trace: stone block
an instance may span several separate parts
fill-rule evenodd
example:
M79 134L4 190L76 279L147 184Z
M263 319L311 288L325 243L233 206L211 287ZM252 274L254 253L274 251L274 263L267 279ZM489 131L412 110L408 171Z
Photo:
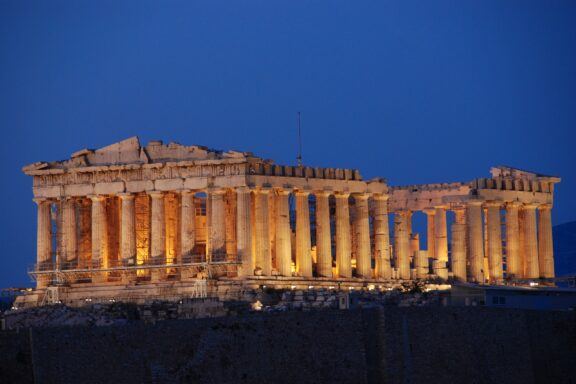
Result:
M126 184L126 192L135 193L149 191L154 190L154 184L153 182L149 180L144 180L146 181L127 181Z
M180 178L176 179L167 179L157 180L154 182L155 186L155 189L159 191L169 191L180 190L184 188L184 180Z
M96 183L94 189L94 193L98 195L104 195L120 193L125 192L125 187L124 182L119 181L121 182L101 183Z

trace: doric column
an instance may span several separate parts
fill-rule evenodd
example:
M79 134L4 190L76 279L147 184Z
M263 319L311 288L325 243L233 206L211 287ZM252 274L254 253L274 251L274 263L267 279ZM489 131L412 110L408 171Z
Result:
M377 278L388 279L392 278L391 270L389 236L388 209L388 202L389 196L377 194L373 196L374 206L374 219L373 223L374 231L375 265L375 275Z
M496 284L501 283L503 279L502 252L502 244L501 223L500 214L501 202L492 201L485 204L487 211L487 227L488 249L489 274L491 283Z
M466 224L455 223L451 225L452 240L451 257L452 269L454 280L461 282L466 282L467 278L466 265Z
M331 242L330 223L329 200L329 192L320 191L315 193L316 199L316 233L317 255L317 267L318 275L322 277L332 277L332 263Z
M120 256L122 265L136 265L136 250L135 227L135 210L134 205L135 195L127 193L123 193L118 195L121 201L120 246Z
M251 276L254 272L254 264L252 252L252 231L251 208L251 191L246 187L240 187L236 189L237 197L237 223L236 227L237 235L237 256L241 264L238 272L240 276Z
M166 234L165 215L164 192L155 191L153 192L149 192L151 199L151 236L150 247L151 263L155 265L162 265L166 264ZM160 280L165 274L165 269L152 269L152 280L155 281Z
M424 250L419 250L415 252L414 261L414 267L416 274L415 278L422 279L426 279L429 273L428 256L428 252Z
M269 232L269 213L268 211L269 189L260 188L260 189L255 190L255 236L256 268L260 268L264 276L271 276L271 254Z
M52 251L51 220L50 213L50 201L42 198L35 198L34 201L37 205L37 257L36 261L37 263L36 270L40 271L54 268L51 266ZM39 276L37 280L37 288L44 288L48 283L47 279Z
M366 278L372 278L373 276L371 266L370 228L369 225L368 194L354 194L355 206L356 213L355 218L356 222L354 227L356 231L356 255L357 265L356 272L359 277Z
M526 278L532 279L536 279L540 277L538 257L537 225L536 220L536 212L537 204L524 204L524 231L525 247L524 251L526 255Z
M186 263L200 260L193 260L195 248L196 230L196 215L194 198L196 192L188 190L181 190L180 233L180 250L179 261Z
M276 190L276 231L275 235L276 239L275 245L276 249L277 266L278 272L281 276L292 276L292 255L291 234L289 208L289 202L288 200L290 191L286 190Z
M436 209L426 209L423 211L427 216L427 253L429 258L436 259L435 252L436 248L435 241L436 234L435 225L435 221Z
M213 262L221 262L226 260L226 254L225 233L226 229L225 224L225 217L224 196L226 191L223 189L210 189L208 192L208 198L210 199L209 210L206 214L210 216L209 237L209 260Z
M470 262L470 271L473 282L484 283L484 274L483 270L484 256L483 230L482 215L482 201L473 201L468 202L466 210L467 213L466 224L468 228L468 254Z
M408 226L407 224L408 216L406 211L396 211L394 218L394 244L396 268L398 269L398 278L407 280L410 279L409 241Z
M435 222L435 258L440 261L447 262L448 260L447 227L446 218L446 207L440 206L436 207Z
M506 271L507 277L514 279L522 277L522 266L520 257L519 222L518 211L521 204L517 202L510 202L505 205L506 214L505 212L506 236L506 264L507 266Z
M62 223L63 227L63 236L65 268L74 268L74 262L77 262L77 226L75 200L73 198L69 197L62 200L63 211L63 219Z
M350 278L352 274L351 269L351 236L350 225L349 202L349 193L335 193L336 205L336 265L338 273L338 277Z
M92 267L97 269L100 268L107 268L107 224L105 208L104 204L106 199L102 196L89 196L92 201L92 207L91 211L92 217L91 229L92 235ZM106 280L106 273L93 273L92 280L94 282L101 282Z
M296 194L296 268L302 277L312 277L312 266L311 247L310 230L309 207L308 198L309 192L305 191L297 191Z
M419 233L412 233L410 234L409 243L409 255L410 259L415 260L419 251L420 251L420 242Z
M540 276L544 278L554 278L555 274L554 268L553 245L551 211L552 206L549 204L539 205L538 237L539 251L539 260Z
M519 278L526 278L527 269L526 254L525 227L525 212L522 205L518 208L518 227L519 249Z

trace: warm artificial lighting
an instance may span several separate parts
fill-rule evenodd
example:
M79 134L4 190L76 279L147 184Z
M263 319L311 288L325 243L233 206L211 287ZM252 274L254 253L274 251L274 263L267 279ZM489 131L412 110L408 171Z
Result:
M251 304L251 306L252 310L259 311L261 311L263 306L261 302L258 299L256 302Z

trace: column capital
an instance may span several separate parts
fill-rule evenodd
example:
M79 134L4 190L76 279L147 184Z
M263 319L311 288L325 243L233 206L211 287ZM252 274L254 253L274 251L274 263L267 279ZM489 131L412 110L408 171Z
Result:
M487 201L484 203L484 207L495 207L500 208L503 204L503 202L501 201L489 200L491 201Z
M539 206L539 204L537 203L525 203L522 208L525 210L536 210Z
M50 200L46 198L33 198L32 200L38 205L43 204L41 203L47 202Z
M552 204L548 203L545 203L538 206L539 211L540 210L551 210L552 208Z
M178 191L173 191L182 195L192 195L196 193L196 191L188 189L182 189Z
M88 195L87 197L91 199L93 203L94 202L101 202L105 200L105 196L99 195Z
M436 214L436 209L434 208L426 208L421 211L423 212L427 215L432 215L432 216Z
M402 209L392 212L393 214L401 216L407 216L412 213L410 210L405 209Z
M372 194L372 196L373 200L378 201L388 201L390 197L389 194L385 194L375 193L377 194Z
M468 205L473 206L477 206L481 207L485 202L484 200L470 200L465 203Z
M505 208L508 209L517 209L521 207L523 205L518 201L510 201L505 203Z
M306 196L310 195L311 192L307 190L296 190L295 193L297 196Z
M292 190L286 189L276 188L278 189L274 189L275 194L281 196L286 196L290 194Z
M360 192L362 193L353 193L352 196L355 199L363 200L367 200L370 196L370 194L365 192Z
M117 196L122 200L133 200L135 197L135 195L131 193L118 193Z
M259 194L269 194L272 190L272 188L268 187L258 187L254 189L254 193L255 192Z
M445 209L445 210L449 209L449 206L445 204L442 204L434 206L434 208L435 210L440 209Z
M147 192L150 197L154 199L159 199L164 197L165 193L166 192L160 191L150 191L148 192Z
M314 195L324 197L328 197L333 193L332 191L320 190L314 192Z
M340 199L348 199L350 195L350 193L348 192L338 192L334 193L335 198Z
M253 190L253 188L248 186L240 186L233 189L238 193L251 193Z

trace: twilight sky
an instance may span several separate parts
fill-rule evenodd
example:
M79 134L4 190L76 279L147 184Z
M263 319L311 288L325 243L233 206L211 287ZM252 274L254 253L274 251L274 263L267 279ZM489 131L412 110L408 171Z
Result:
M487 0L483 1L330 0L224 1L211 0L159 1L42 1L0 0L0 128L4 136L0 144L2 220L0 235L0 287L30 285L25 268L35 261L36 208L32 200L31 179L21 173L21 166L37 161L62 160L81 148L98 148L137 134L144 144L153 139L248 151L283 164L294 164L297 153L296 113L302 111L304 164L314 166L359 168L364 178L385 177L391 185L460 181L488 176L492 165L506 165L563 177L557 189L553 219L555 225L576 219L576 1Z

